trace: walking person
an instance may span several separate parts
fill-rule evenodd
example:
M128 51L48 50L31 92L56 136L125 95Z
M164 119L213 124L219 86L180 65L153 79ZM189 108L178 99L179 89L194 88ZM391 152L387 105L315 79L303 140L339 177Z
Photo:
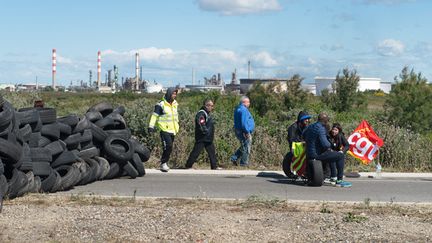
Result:
M177 95L177 89L173 88L168 88L165 95L160 102L155 105L154 111L151 117L149 125L148 132L151 133L155 132L155 126L160 130L160 135L163 147L163 151L162 156L160 162L160 170L163 172L168 172L169 170L168 162L172 151L174 139L179 130L179 121L177 109L178 105L177 101L175 100Z
M234 126L235 134L237 138L240 142L240 148L231 156L231 160L234 165L238 165L237 161L240 159L240 166L249 166L249 157L251 149L252 138L252 134L255 127L254 120L249 110L250 103L250 99L246 96L242 96L240 100L240 104L235 108L234 113Z
M186 164L186 169L191 169L193 165L197 159L202 150L205 148L208 154L210 161L210 165L212 170L217 170L222 168L217 166L217 160L215 151L215 147L213 142L214 138L214 125L215 123L211 114L214 108L214 102L210 99L206 99L203 103L203 105L197 113L195 117L195 143L193 149L190 154Z
M330 165L330 177L337 180L335 181L331 180L337 185L343 187L350 187L352 184L349 182L343 180L343 169L345 161L345 157L343 153L332 150L332 146L327 136L328 134L326 127L328 125L329 119L328 115L324 113L320 113L318 117L318 121L313 124L308 126L306 130L304 131L303 136L306 142L306 151L308 160L314 159L319 160ZM340 170L338 169L343 168Z

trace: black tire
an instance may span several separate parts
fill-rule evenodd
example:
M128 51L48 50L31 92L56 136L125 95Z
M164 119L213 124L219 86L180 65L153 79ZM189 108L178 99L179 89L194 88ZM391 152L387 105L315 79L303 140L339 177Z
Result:
M106 117L94 123L97 126L103 129L106 127L111 126L109 127L113 127L115 126L115 122L113 118L109 117Z
M132 160L130 162L134 167L137 171L138 172L138 176L140 176L140 177L145 175L145 171L144 164L141 160L138 154L136 153L134 153Z
M15 116L16 120L20 127L21 127L28 124L33 124L38 123L40 118L39 113L36 109L32 109L30 110L19 112L15 112Z
M20 160L22 156L22 146L15 142L6 140L2 138L0 138L0 155L1 157L6 159L2 162L8 162L8 161L13 164L14 164Z
M8 182L8 190L7 194L9 199L12 199L18 196L19 191L24 187L27 186L28 180L27 181L27 176L22 172L16 169L14 169L12 173L12 177Z
M50 123L52 124L47 124L42 126L41 130L41 134L44 136L49 138L54 141L59 139L60 135L60 128L58 124L56 123Z
M75 127L72 132L73 134L77 133L81 133L86 129L90 128L90 126L91 122L87 119L88 118L84 116L81 120L80 118L80 120Z
M8 185L6 177L2 174L0 174L0 200L1 202L2 198L6 196L7 194L8 189ZM1 206L0 204L0 208L1 210Z
M63 123L72 127L75 127L79 121L79 117L77 115L73 114L70 115L58 118L57 121Z
M123 167L123 169L127 174L129 176L133 179L136 179L134 178L138 177L139 173L138 172L134 167L131 162L127 162Z
M24 171L31 171L33 170L33 166L31 156L31 151L29 146L25 143L23 146L22 152L22 156L19 162L16 163L19 164L20 164L19 169L19 170ZM0 174L2 174L1 171L0 169Z
M49 137L41 136L39 139L38 145L40 146L38 147L44 147L52 142L51 139L47 138Z
M97 111L91 111L93 112L88 112L84 115L88 118L88 120L94 123L95 122L99 120L103 119L103 117L101 113Z
M56 114L56 110L53 108L35 108L37 109L39 113L40 119L42 122L42 124L50 124L56 122L57 118Z
M83 143L92 141L93 136L92 133L91 129L85 129L82 134L80 141L80 143Z
M308 173L308 185L310 186L319 187L323 185L324 177L322 162L318 160L308 160L308 165L307 163L308 169L307 167Z
M43 162L33 161L33 171L34 175L39 176L49 176L51 172L52 169L49 162Z
M100 155L100 151L99 149L95 147L93 147L83 150L81 150L78 155L81 159L86 159L95 157Z
M97 161L101 170L101 173L100 178L97 179L101 180L104 179L109 172L110 168L110 164L109 163L106 159L102 157L96 156L94 159Z
M63 136L67 136L71 134L72 133L72 129L70 125L64 123L58 122L57 123L59 127L60 133L61 138Z
M39 122L33 123L30 124L32 128L32 132L40 132L41 128L42 128L43 124L40 118L38 121Z
M78 177L81 177L77 168L70 165L63 165L56 168L54 169L60 174L61 178L61 185L60 189L63 190L67 190L73 187L75 182L76 182Z
M3 175L4 173L4 165L0 157L0 175Z
M41 133L39 132L33 132L30 136L29 145L31 148L35 148L39 147L39 139L40 141Z
M66 145L63 141L59 140L52 142L44 147L49 150L51 155L53 156L57 155L61 153L66 149Z
M50 190L51 193L54 193L61 190L62 188L62 181L61 181L62 179L60 175L56 170L51 170L54 172L55 176L55 181L51 189Z
M88 163L84 162L84 164L79 168L81 173L81 179L78 185L85 185L91 182L92 180L93 173Z
M52 189L56 182L56 175L54 170L51 170L51 172L49 176L44 178L41 177L41 191L44 192L50 192L51 188Z
M114 121L114 125L111 127L107 127L105 128L111 130L118 129L125 129L127 127L126 122L123 117L123 116L117 113L112 113L107 116L108 118L112 118Z
M11 134L13 127L13 123L8 123L10 124L6 124L5 127L0 127L0 138L8 139L9 134Z
M120 167L118 163L110 163L110 169L106 176L105 175L104 179L111 179L115 178L119 176L121 169L120 171Z
M103 145L104 151L110 160L111 159L117 162L125 163L131 159L133 155L133 146L132 144L129 140L111 135L109 136L108 136ZM119 151L112 148L112 145L117 146L121 146L125 148L125 152L124 153L120 153Z
M98 180L101 174L101 170L99 165L97 161L93 159L89 158L84 160L90 167L90 171L91 169L92 173L90 181L91 182Z
M32 132L32 130L30 124L26 124L26 125L19 129L20 138L21 137L23 142L27 143L31 140L30 139Z
M130 139L131 137L131 132L129 128L125 128L127 129L110 130L105 130L105 131L108 135L112 135L121 137L126 139Z
M113 109L112 105L110 103L106 102L101 102L89 108L87 112L90 112L95 111L100 112L103 116L104 117L111 113L112 113Z
M126 110L124 106L120 106L116 108L113 110L113 113L117 113L121 115L122 116L124 116L125 112L126 112Z
M94 140L98 142L103 143L106 139L108 136L108 135L103 129L99 127L94 124L91 124L92 135Z
M282 168L286 176L291 179L295 179L298 177L292 173L290 168L292 161L292 153L290 152L288 152L284 157L282 164Z
M51 162L52 160L52 156L51 152L48 148L44 148L41 147L37 148L30 148L30 156L32 160L32 161L45 162Z
M14 116L14 110L11 104L7 102L6 101L0 110L0 127L3 127L11 123Z
M141 143L136 139L135 138L131 138L130 140L132 143L134 147L134 151L136 154L137 152L140 157L142 162L147 162L149 159L151 154L148 148Z
M61 153L61 154L57 156L53 162L51 163L51 167L55 168L62 165L70 165L77 161L79 161L79 158L74 152L66 150Z
M39 176L35 176L34 179L34 186L32 190L28 192L39 193L41 192L41 178Z
M78 146L81 140L82 135L80 133L76 133L67 137L64 141L65 142L68 149L74 149L78 148Z

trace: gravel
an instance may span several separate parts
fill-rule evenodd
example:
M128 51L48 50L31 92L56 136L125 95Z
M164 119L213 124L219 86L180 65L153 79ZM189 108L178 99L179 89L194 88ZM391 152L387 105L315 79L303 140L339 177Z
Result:
M329 242L341 241L348 242L368 241L405 242L424 242L431 241L432 233L432 205L398 205L394 204L374 205L367 203L306 203L257 198L251 198L245 201L227 201L200 199L144 199L114 197L108 198L76 196L58 196L31 194L20 198L5 201L3 211L0 215L0 242L152 242L247 242L251 241L268 242Z

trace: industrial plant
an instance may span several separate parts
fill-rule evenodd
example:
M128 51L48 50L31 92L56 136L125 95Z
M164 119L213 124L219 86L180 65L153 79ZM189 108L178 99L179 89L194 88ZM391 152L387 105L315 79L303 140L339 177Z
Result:
M140 93L157 93L162 92L166 89L160 84L155 81L152 82L143 78L143 66L140 66L140 58L139 53L135 53L135 75L131 77L119 77L119 68L115 65L106 71L104 82L102 79L102 55L101 51L97 51L97 79L93 82L93 71L89 69L88 73L89 77L87 82L80 80L75 84L71 81L69 87L61 86L57 85L56 74L57 76L57 51L54 47L52 50L52 81L51 86L38 84L37 76L34 83L18 84L0 84L0 90L17 91L51 90L58 91L85 92L114 93L120 91L128 91ZM200 91L205 92L210 91L227 92L246 93L256 83L260 83L265 86L271 84L279 84L277 89L281 92L287 89L288 78L251 78L251 64L248 60L248 73L246 78L237 79L237 68L231 74L231 79L228 83L223 80L221 73L214 74L210 77L203 77L203 82L195 80L196 70L192 68L192 84L187 84L183 89L186 91ZM323 90L327 89L331 91L332 85L335 81L335 77L314 77L314 83L302 83L302 88L314 95L320 96ZM391 82L385 82L378 78L370 78L360 77L358 91L373 90L380 90L385 93L389 93L391 89Z

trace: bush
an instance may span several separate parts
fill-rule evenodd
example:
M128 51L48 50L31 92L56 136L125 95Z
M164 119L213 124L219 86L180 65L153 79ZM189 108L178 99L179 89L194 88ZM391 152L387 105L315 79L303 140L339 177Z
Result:
M427 79L423 77L421 73L415 73L413 68L409 73L408 67L404 67L398 77L395 77L396 84L392 90L385 104L386 112L389 121L394 123L397 126L405 127L414 131L425 133L432 130L432 87L427 83Z

